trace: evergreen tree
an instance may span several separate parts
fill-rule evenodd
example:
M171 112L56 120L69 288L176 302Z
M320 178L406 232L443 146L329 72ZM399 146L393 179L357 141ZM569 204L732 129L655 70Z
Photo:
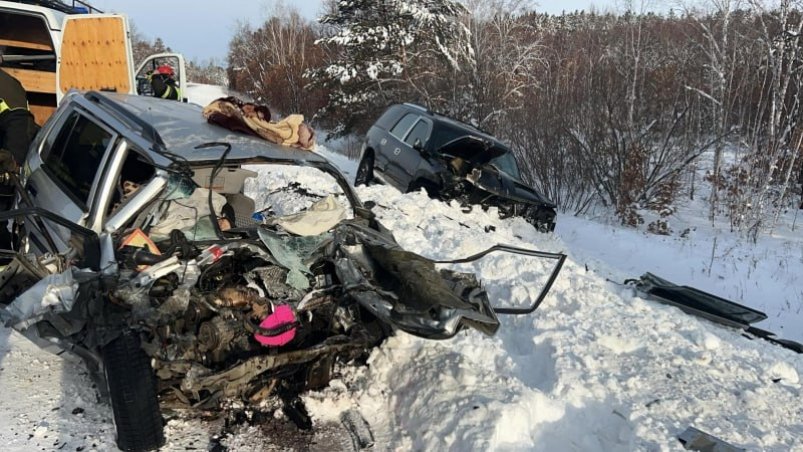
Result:
M356 124L358 118L375 117L374 112L393 102L413 101L436 107L445 101L436 94L441 75L460 70L463 63L473 59L468 29L461 21L467 12L461 3L450 0L342 0L334 4L331 12L320 19L320 23L330 27L330 34L316 42L326 48L330 56L329 64L310 75L316 83L330 90L332 94L323 113L330 118L337 118L339 126L335 133L343 133L367 124Z

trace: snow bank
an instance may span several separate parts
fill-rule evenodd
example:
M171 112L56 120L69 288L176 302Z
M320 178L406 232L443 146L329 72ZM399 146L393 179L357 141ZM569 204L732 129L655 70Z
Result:
M799 376L803 363L799 355L761 341L749 341L738 333L686 315L679 310L637 298L628 290L608 282L599 273L617 273L599 262L596 269L588 269L559 237L539 234L521 220L500 221L492 211L463 214L458 207L430 201L423 193L401 195L389 187L361 188L360 196L394 208L377 209L382 223L391 228L403 247L437 258L460 257L496 243L568 252L571 257L543 306L532 316L504 319L499 334L492 339L470 332L448 342L432 343L400 334L374 353L368 369L354 393L364 415L381 427L390 448L448 450L683 450L675 436L691 425L749 450L779 450L802 449L803 420ZM503 278L513 294L525 284L528 273L541 274L543 270L515 256L507 262L498 259L478 264L474 269L486 284ZM612 248L620 243L596 236ZM493 226L496 231L485 233L485 226Z

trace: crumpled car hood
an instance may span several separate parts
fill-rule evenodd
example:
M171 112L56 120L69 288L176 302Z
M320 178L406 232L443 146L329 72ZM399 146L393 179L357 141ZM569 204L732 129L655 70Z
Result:
M461 158L473 166L481 166L502 155L508 152L506 149L495 146L493 142L477 136L467 135L451 141L438 148L437 152L444 155Z
M542 205L555 209L556 205L532 188L524 184L514 177L494 167L490 162L510 151L497 145L493 142L478 136L467 135L451 141L440 147L437 151L447 159L458 158L464 160L467 165L475 170L466 177L469 182L490 193L519 202Z
M334 238L326 252L332 258L338 277L343 283L345 292L378 318L408 333L431 339L442 339L451 337L464 327L471 327L491 336L499 329L499 322L486 294L473 276L444 270L437 271L433 261L417 254L404 250L387 235L353 222L344 222L334 231Z
M555 203L543 196L535 190L503 172L496 169L488 165L482 167L479 176L475 179L469 178L476 186L490 193L504 197L516 201L534 204L538 204L553 208L557 207Z

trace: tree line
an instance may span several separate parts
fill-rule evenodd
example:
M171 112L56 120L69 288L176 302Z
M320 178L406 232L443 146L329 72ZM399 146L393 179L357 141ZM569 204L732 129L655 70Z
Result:
M601 207L614 211L625 225L643 224L656 233L671 233L668 219L682 199L707 195L710 221L725 217L733 228L754 237L773 228L784 211L798 206L802 132L799 127L801 91L801 10L799 1L711 0L705 10L683 9L660 15L635 11L604 14L576 12L553 15L534 12L526 2L514 0L468 0L461 3L448 0L343 0L329 3L325 14L315 23L289 9L278 10L260 26L241 25L230 42L228 73L230 87L266 103L282 113L301 112L335 134L362 134L389 103L415 102L473 124L510 144L523 168L523 177L568 212L583 214ZM697 166L712 168L701 178Z

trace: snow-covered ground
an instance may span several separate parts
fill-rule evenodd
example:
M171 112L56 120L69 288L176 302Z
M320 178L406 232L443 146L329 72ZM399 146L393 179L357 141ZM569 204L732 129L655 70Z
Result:
M463 213L459 206L435 202L422 193L402 194L384 185L359 188L361 198L377 202L376 213L404 248L438 259L464 257L498 243L569 254L569 259L548 297L536 313L521 317L504 317L498 334L492 338L468 331L450 340L434 342L399 333L373 352L366 367L341 369L341 375L325 390L304 396L318 426L335 426L343 410L358 409L373 428L378 450L508 450L579 451L684 450L675 437L690 425L748 450L803 450L803 356L682 313L677 309L646 301L614 283L650 271L678 283L692 285L767 311L771 328L787 338L801 340L801 286L794 277L803 273L803 240L800 231L779 231L778 237L762 238L756 247L699 225L688 238L663 238L560 215L555 234L540 234L521 219L499 220L494 211ZM82 368L41 351L16 333L1 332L0 341L0 437L4 450L113 450L111 409L95 401L94 389ZM457 267L477 273L497 304L525 303L536 295L549 269L549 263L519 256L494 254L482 261ZM221 441L233 450L336 450L341 447L321 437L298 444L274 444L268 425L244 427ZM168 450L206 449L220 423L171 416L167 426ZM349 174L355 163L322 150ZM306 177L289 168L278 180Z
M251 101L250 97L241 93L231 90L224 86L189 82L187 85L187 91L185 95L190 103L194 103L203 107L217 99L225 97L234 96L246 101Z

